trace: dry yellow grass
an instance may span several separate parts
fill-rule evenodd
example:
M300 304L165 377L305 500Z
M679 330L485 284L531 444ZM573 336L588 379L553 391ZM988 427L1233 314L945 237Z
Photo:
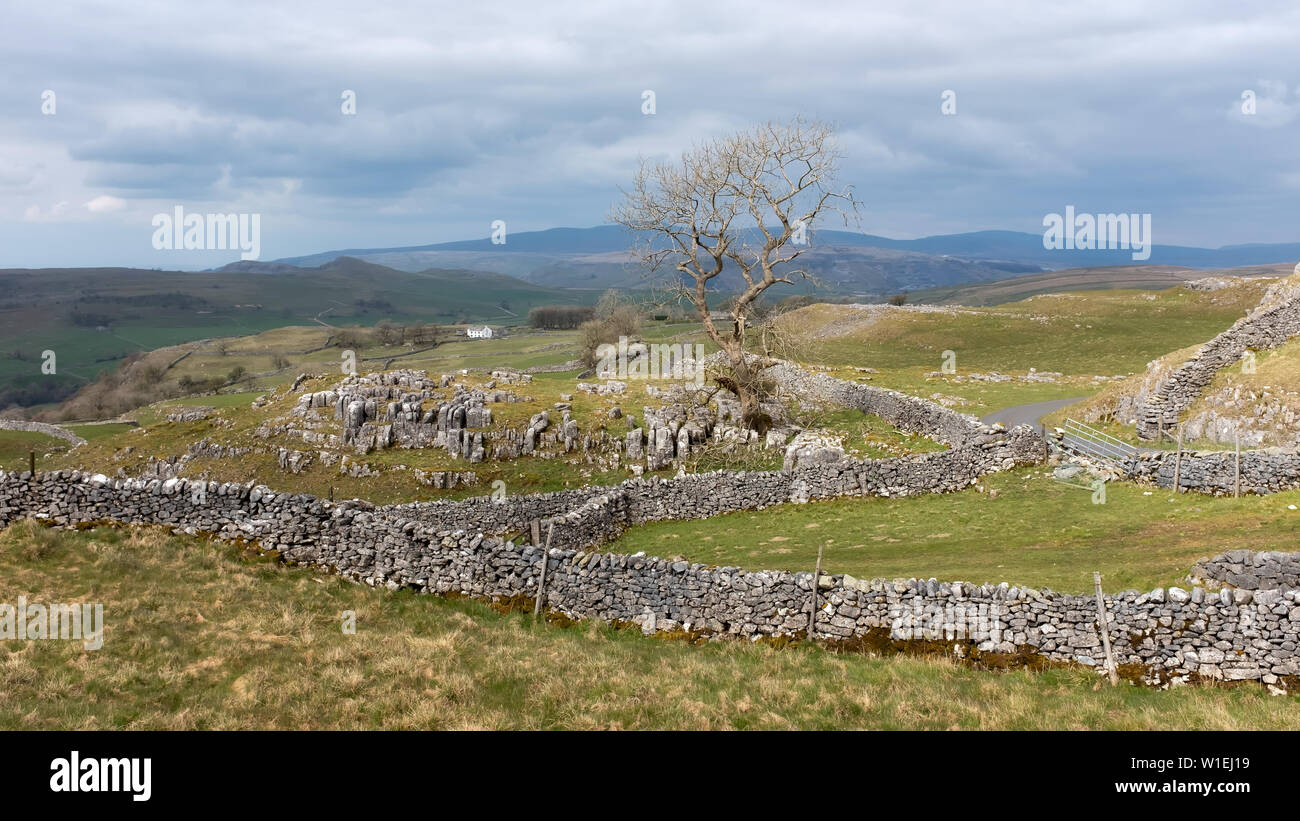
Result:
M1112 689L1082 670L988 674L945 659L872 658L795 645L783 648L728 641L699 646L586 623L563 627L501 613L479 603L373 590L303 568L287 568L223 544L173 536L158 528L103 528L75 534L22 522L0 533L0 601L103 602L106 625L104 648L92 652L71 641L0 641L0 728L84 729L367 728L398 729L960 729L1128 728L1300 729L1296 698L1271 698L1256 687L1159 691L1128 686ZM356 635L342 633L341 613L357 613Z

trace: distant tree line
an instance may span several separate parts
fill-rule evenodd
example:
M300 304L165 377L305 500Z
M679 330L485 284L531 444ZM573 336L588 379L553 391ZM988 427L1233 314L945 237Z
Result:
M144 307L158 307L184 309L196 309L209 307L210 303L205 299L199 296L180 292L154 292L149 293L130 295L89 295L77 302L96 303L108 303Z
M571 330L594 318L597 310L591 306L547 305L532 308L529 313L529 323L531 327L552 330Z
M102 326L110 326L114 320L114 317L104 314L78 311L77 309L70 312L69 318L73 325L80 327L88 327L92 328Z
M395 346L410 344L419 347L437 346L452 332L443 326L432 323L402 324L386 319L376 324L370 334L371 339L376 343L385 346ZM355 349L364 345L363 332L359 329L348 329L340 333L335 342L339 347ZM351 344L340 344L346 342Z
M0 408L5 408L7 412L33 406L58 403L75 394L80 386L78 382L70 378L55 376L42 376L11 380L10 384L0 389Z

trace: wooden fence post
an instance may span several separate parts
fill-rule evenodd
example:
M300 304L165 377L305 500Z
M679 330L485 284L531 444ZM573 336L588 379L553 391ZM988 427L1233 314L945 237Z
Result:
M1235 465L1234 498L1240 498L1241 492L1241 448L1240 431L1238 430L1235 437Z
M535 545L539 545L541 541L540 528L540 520L533 519L530 524L531 534L531 544Z
M535 621L540 614L545 593L545 585L549 560L549 550L554 529L554 523L552 522L548 530L545 547L542 552L541 570L534 610L533 615Z
M1101 573L1094 570L1094 580L1097 606L1099 631L1101 636L1110 681L1113 687L1118 684L1118 674L1109 639L1105 606L1101 583Z
M1183 431L1181 426L1178 427L1176 442L1177 450L1175 466L1174 483L1174 489L1175 493L1181 493L1180 481L1181 477L1182 446L1183 438Z
M810 614L807 632L809 640L813 640L815 636L815 621L817 609L817 601L824 544L819 544L818 554L812 581L812 589Z
M35 451L31 450L29 453L29 469L34 479L34 477L36 472L35 467Z

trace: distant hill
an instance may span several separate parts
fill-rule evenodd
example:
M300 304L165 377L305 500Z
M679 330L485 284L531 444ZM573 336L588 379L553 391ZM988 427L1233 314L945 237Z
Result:
M1292 273L1294 267L1290 262L1277 265L1244 267L1219 270L1208 270L1175 266L1124 266L1072 269L1055 272L1017 277L993 282L951 286L924 290L908 294L908 303L977 306L989 306L1016 302L1039 294L1109 289L1160 290L1176 287L1189 280L1215 276L1233 277L1286 276Z
M841 231L820 231L821 241L962 257L987 261L1003 260L1037 265L1054 270L1085 267L1149 265L1182 266L1192 268L1226 268L1300 261L1300 243L1231 245L1216 249L1154 244L1150 260L1134 261L1131 250L1053 250L1044 248L1042 234L991 230L951 235L939 235L910 240L896 240L878 236Z
M629 254L630 234L618 226L600 226L587 229L564 228L511 234L504 245L494 245L487 239L385 249L354 249L288 258L261 264L260 270L271 272L286 264L295 266L320 265L343 255L414 272L434 266L505 272L541 285L568 288L647 288L651 283ZM862 242L866 235L829 231L820 233L798 263L816 278L816 284L801 283L787 292L792 293L824 289L838 293L869 295L972 281L989 281L1043 269L1039 265L1004 260L988 261L935 255L913 250L877 247ZM742 282L737 271L728 269L719 284L724 288L738 288ZM253 263L235 263L247 267Z
M217 271L199 273L119 268L0 270L0 410L14 404L26 407L56 402L132 353L201 339L249 334L289 325L370 325L387 317L397 321L449 324L461 321L511 325L525 322L530 308L543 304L582 304L594 302L600 292L546 287L501 274L467 270L434 269L406 272L351 257L339 257L319 267L301 268L280 263L239 262ZM54 352L55 374L43 373L44 351Z
M875 295L992 281L1054 270L1132 265L1218 269L1300 260L1300 243L1239 245L1216 249L1155 245L1149 261L1135 263L1129 250L1045 250L1040 234L994 230L902 240L847 231L819 230L812 233L810 250L799 260L830 294ZM393 248L350 249L276 260L282 264L316 267L340 256L349 256L412 272L434 267L506 273L542 285L556 287L635 288L649 285L645 275L627 254L632 236L622 227L608 225L589 228L563 228L508 234L506 244L494 245L488 238ZM723 284L734 289L739 283L738 274L728 273ZM789 292L812 290L806 284Z

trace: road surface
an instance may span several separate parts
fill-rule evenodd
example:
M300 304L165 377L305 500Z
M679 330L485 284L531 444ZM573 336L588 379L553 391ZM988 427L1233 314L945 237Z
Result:
M982 418L981 421L987 424L1001 423L1008 428L1023 424L1031 426L1040 433L1044 428L1038 421L1043 417L1055 411L1088 398L1087 396L1063 399L1044 401L1016 406L997 411Z

